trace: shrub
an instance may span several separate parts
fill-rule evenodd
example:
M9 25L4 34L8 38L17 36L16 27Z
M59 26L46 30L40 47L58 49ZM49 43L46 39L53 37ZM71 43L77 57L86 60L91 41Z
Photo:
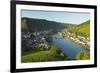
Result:
M90 59L90 53L88 52L80 52L76 55L76 59L79 60L86 60Z

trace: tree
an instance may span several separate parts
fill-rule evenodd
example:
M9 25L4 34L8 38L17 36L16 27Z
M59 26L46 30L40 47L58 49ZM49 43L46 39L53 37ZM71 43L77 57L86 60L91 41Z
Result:
M28 28L27 24L27 20L25 19L24 18L21 22L21 28L23 29L27 29Z

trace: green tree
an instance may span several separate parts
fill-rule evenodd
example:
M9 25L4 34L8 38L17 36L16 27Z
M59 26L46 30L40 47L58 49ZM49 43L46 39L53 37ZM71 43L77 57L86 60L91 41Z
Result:
M24 18L21 22L21 28L23 29L27 29L28 28L27 24L27 20L25 19Z

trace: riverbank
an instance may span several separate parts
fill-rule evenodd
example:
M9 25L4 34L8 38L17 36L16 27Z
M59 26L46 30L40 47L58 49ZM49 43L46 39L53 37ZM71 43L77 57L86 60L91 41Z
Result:
M71 41L72 42L73 42L80 47L85 49L89 51L90 50L89 47L90 49L90 44L86 44L90 42L88 41L86 41L84 37L81 37L81 40L80 38L77 38L81 36L79 36L77 37L75 34L72 34L68 32L67 33L59 32L58 34L63 38L64 38ZM84 40L83 41L83 39L84 39Z
M80 45L80 44L73 41L72 39L69 39L69 38L64 38L61 36L61 33L59 33L59 35L61 37L61 39L64 39L67 40L65 42L62 42L62 43L65 43L65 44L67 47L66 48L64 47L65 49L64 49L64 52L66 51L69 57L72 54L74 56L70 58L74 58L73 60L89 60L90 59L90 52L89 49L84 48L82 45ZM61 43L59 45L61 45ZM67 43L66 42L67 41ZM63 46L64 46L64 45ZM85 46L86 47L86 46ZM76 52L77 51L77 52ZM71 53L71 54L70 53Z
M67 55L71 60L75 60L76 59L76 55L80 52L82 52L86 51L86 50L80 47L74 43L69 40L66 39L61 37L59 34L55 34L57 35L53 35L53 41L58 47L62 49L63 53Z

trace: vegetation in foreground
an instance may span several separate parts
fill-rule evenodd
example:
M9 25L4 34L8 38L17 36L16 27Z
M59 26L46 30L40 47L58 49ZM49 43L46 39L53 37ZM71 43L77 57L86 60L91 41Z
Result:
M89 60L90 58L90 53L88 52L80 52L76 55L76 59L79 60Z
M63 61L67 59L68 59L68 57L64 55L60 49L55 45L52 45L50 48L46 49L42 47L42 49L38 46L34 49L38 49L39 50L33 53L32 52L28 54L22 56L21 58L22 60L21 59L22 63L26 63L29 62L27 63L32 62L40 62L53 61Z

